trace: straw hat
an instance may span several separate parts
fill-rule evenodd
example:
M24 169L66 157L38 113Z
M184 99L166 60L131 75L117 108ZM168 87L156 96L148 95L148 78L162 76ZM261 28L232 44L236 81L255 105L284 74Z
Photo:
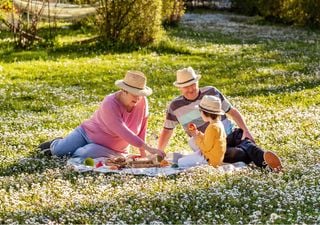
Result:
M177 71L176 75L176 79L177 79L173 84L177 87L185 87L193 84L197 82L201 77L201 75L197 75L193 69L192 67L187 67L189 68L184 68L180 70Z
M128 71L126 74L124 79L122 80L117 80L115 83L116 86L129 92L132 94L140 96L148 96L152 94L152 89L146 86L146 82L147 80L145 76L142 72L138 71Z
M199 107L198 105L199 110L207 112L212 114L221 115L225 114L223 110L222 112L221 106L221 102L219 98L214 96L209 95L205 95L200 102Z

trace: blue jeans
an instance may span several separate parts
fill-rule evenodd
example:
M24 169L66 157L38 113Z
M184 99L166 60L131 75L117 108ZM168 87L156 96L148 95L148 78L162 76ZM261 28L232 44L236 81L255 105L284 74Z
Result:
M84 159L88 157L94 158L105 157L122 156L122 154L118 152L100 145L93 143L88 137L84 129L79 126L72 131L68 136L62 139L57 139L53 141L50 147L52 154L59 157L68 156L80 158Z
M227 138L227 147L226 152L224 158L224 162L229 163L233 163L241 161L246 163L247 164L253 162L256 166L260 167L264 167L266 166L264 162L264 150L248 139L241 140L242 134L242 130L237 129L239 130L234 130Z

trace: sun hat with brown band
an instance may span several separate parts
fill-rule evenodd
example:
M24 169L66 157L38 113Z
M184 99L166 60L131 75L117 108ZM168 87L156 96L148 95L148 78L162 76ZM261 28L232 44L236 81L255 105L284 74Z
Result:
M177 71L176 76L176 80L173 84L177 87L186 87L191 85L197 82L201 77L201 75L197 75L193 69L192 67L187 67L189 68L184 68Z
M148 96L152 94L152 89L146 86L147 79L146 77L142 72L138 71L128 71L125 76L123 80L119 80L115 81L115 85L120 88L125 90L131 93L132 94L140 96Z
M218 97L209 95L205 95L201 100L199 106L198 105L199 110L207 112L213 114L219 115L223 115L225 114L223 110L221 108L221 101Z

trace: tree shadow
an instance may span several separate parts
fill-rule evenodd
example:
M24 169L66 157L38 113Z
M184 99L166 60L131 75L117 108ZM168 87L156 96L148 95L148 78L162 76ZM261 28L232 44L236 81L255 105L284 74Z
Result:
M45 156L37 150L33 150L35 151L31 151L27 156L21 157L17 159L12 163L7 163L6 165L2 164L0 168L0 176L10 176L14 175L15 176L19 174L35 174L42 173L48 169L61 168L65 166L64 160L58 159L53 159Z
M320 79L316 80L311 80L313 81L307 80L303 81L296 83L295 83L288 85L282 84L284 85L275 85L270 88L253 89L247 90L235 91L229 94L229 95L234 97L239 96L247 97L262 96L266 96L272 94L278 94L287 93L308 89L312 89L318 87L320 84Z
M179 224L184 221L181 210L185 211L184 214L193 215L195 210L194 205L195 198L190 201L186 200L184 196L198 196L200 190L201 193L211 191L208 187L197 189L191 187L183 190L176 189L165 193L171 197L160 197L165 194L161 192L161 186L160 190L155 192L149 192L145 189L140 190L145 192L145 195L137 195L129 192L125 194L125 198L117 199L118 193L113 193L116 195L111 198L91 199L89 194L81 197L87 197L88 199L79 204L77 199L72 197L64 201L68 202L67 206L57 208L56 206L48 207L39 207L37 211L27 211L22 215L20 209L8 212L2 212L2 217L6 220L10 219L24 224L28 218L33 218L40 223L47 223L48 221L61 223L73 223L78 224L91 223L99 218L103 221L107 221L115 223L120 221L131 224L150 223L158 220L162 217L164 223L175 223ZM105 176L111 176L115 178L110 180L110 185L120 189L121 186L126 186L126 181L134 176L130 175L108 174ZM201 209L208 211L214 210L216 206L221 200L219 196L211 196L207 203ZM181 209L172 203L172 199L176 200L181 199L186 205L185 209ZM142 210L139 217L136 216L136 210L146 208L146 211ZM142 177L140 182L154 182L154 177L147 181ZM171 180L175 180L177 176L170 176L162 179ZM150 210L154 212L155 208L161 208L157 213L149 214ZM86 174L91 177L93 173L83 173L82 176ZM140 180L140 176L135 176L135 180ZM142 203L141 205L134 205L133 202ZM175 217L171 216L164 217L161 215L175 215ZM78 194L76 189L74 193L75 198ZM31 201L38 201L36 198ZM149 194L151 198L146 198ZM78 215L75 218L74 214ZM78 182L76 179L74 183ZM124 214L120 212L127 212ZM134 207L129 210L130 207ZM164 182L160 180L159 182Z
M97 38L98 39L88 37L87 40L76 41L53 46L47 43L39 44L32 49L28 50L17 49L12 45L8 45L7 43L3 43L0 45L0 49L4 49L0 57L0 60L8 63L18 61L30 61L40 59L38 58L44 59L57 60L61 57L71 59L75 59L83 57L91 57L106 54L116 54L131 53L136 51L155 52L162 54L184 54L188 55L192 53L187 48L180 45L163 40L156 44L152 44L148 46L141 46L124 43L109 43ZM208 32L196 32L191 29L183 28L178 26L175 28L168 28L167 33L168 39L179 38L187 40L193 40L200 43L204 41L219 44L240 44L239 40L231 38L229 36L218 33ZM57 32L58 35L73 37L72 35L82 34L79 31L70 29L62 29ZM42 28L41 33L49 33L48 28ZM9 37L11 36L7 33L0 35L2 37ZM94 39L91 42L90 39Z

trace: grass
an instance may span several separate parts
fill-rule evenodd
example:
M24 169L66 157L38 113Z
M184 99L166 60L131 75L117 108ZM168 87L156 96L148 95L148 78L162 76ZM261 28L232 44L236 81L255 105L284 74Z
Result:
M320 157L320 85L320 32L300 28L257 24L251 18L230 14L203 14L186 14L179 27L169 29L159 44L144 49L118 50L99 45L76 45L71 41L90 36L90 32L70 29L68 33L63 29L55 47L48 50L42 48L26 51L18 51L13 48L11 36L4 31L0 31L0 123L1 142L0 153L0 223L95 223L208 224L226 223L231 224L275 224L279 223L302 224L320 224L320 187L319 183ZM154 178L125 175L107 175L91 173L78 174L65 166L66 159L47 159L37 153L36 147L40 142L59 136L65 136L76 126L91 115L105 95L116 90L114 81L121 78L128 69L142 70L148 77L148 85L153 88L154 94L149 97L151 114L147 141L156 145L155 137L161 130L166 106L171 99L179 94L173 84L176 70L190 65L202 75L201 86L212 85L220 89L243 114L258 144L264 148L277 152L283 160L286 172L277 174L254 168L232 174L222 174L211 168L199 168L176 176ZM179 127L167 150L172 152L187 148L187 138Z

